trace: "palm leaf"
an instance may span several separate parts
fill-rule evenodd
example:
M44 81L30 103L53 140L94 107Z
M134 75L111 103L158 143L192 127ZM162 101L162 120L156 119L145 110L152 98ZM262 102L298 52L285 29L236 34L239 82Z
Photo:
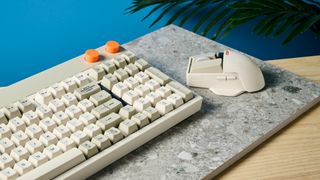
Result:
M150 27L156 24L165 16L169 16L169 20L165 24L170 24L176 22L180 26L184 26L187 22L196 17L199 17L192 29L196 33L203 27L202 35L209 36L213 39L219 37L223 38L237 27L250 21L258 18L259 19L253 30L257 35L271 36L275 37L285 33L286 32L287 36L283 42L283 44L288 43L305 31L310 30L314 32L316 36L320 36L320 2L313 0L238 0L156 0L134 0L131 6L126 9L126 13L135 13L145 8L152 7L152 8L142 20L144 20L157 12L160 12L153 22L150 25ZM220 24L216 31L210 36L209 34L218 24Z

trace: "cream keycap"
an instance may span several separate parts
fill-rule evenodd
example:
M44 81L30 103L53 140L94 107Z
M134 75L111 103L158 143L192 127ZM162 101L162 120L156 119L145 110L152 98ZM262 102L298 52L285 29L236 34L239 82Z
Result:
M24 113L30 111L34 111L35 109L35 107L33 103L29 100L25 98L25 99L20 100L15 103L15 104L20 110L20 111Z
M15 148L11 151L10 156L17 162L23 160L21 159L26 159L28 158L30 154L29 154L28 150L21 146L19 146Z
M75 95L71 93L68 93L62 96L62 100L65 104L67 106L75 105L79 102L78 101Z
M98 81L102 79L105 74L106 74L103 68L104 67L98 66L96 66L92 68L85 72L89 75L89 76Z
M192 91L181 84L175 81L172 81L167 84L166 85L167 89L168 88L182 97L186 102L193 98L193 96Z
M5 137L6 138L1 138L0 141L0 149L1 153L5 153L10 154L11 151L13 151L11 150L15 148L15 145L9 138Z
M151 122L159 118L160 117L160 113L154 108L153 107L149 107L145 109L141 112L145 115L146 115Z
M151 105L150 101L144 98L140 98L134 102L133 106L136 110L140 112L147 108L147 107L151 106Z
M131 77L128 78L124 80L124 84L125 84L131 89L133 89L139 85L139 83L135 78Z
M140 72L134 75L135 80L136 78L139 82L139 83L143 84L149 80L149 76L147 74L143 72Z
M92 82L87 84L83 86L82 86L74 91L75 96L80 100L82 100L88 98L92 95L98 93L101 89L99 85L98 86L96 82Z
M135 122L135 121L127 119L123 121L119 124L119 129L122 133L123 135L127 136L133 133L138 130L138 127L136 123Z
M126 61L123 57L119 56L117 56L111 59L112 64L113 63L119 68L124 68L125 65L127 65Z
M78 103L78 107L84 112L89 112L94 108L94 104L90 101L88 99L84 99L82 100Z
M153 79L148 80L145 84L151 91L156 91L159 87L160 89L160 84L156 81Z
M37 139L33 139L29 141L28 141L25 146L25 148L31 153L29 154L33 154L39 151L40 152L42 152L44 148L43 144L38 140Z
M104 135L108 137L108 139L109 139L113 142L111 143L115 143L123 139L124 137L120 130L114 127L111 128L104 132L106 133Z
M180 106L184 103L183 100L183 98L179 95L175 93L167 97L167 100L174 105L175 109L176 108Z
M5 137L10 138L12 134L10 128L5 124L0 124L0 139L5 138Z
M41 90L37 93L35 95L35 101L36 101L41 104L48 104L49 102L49 101L53 100L53 96L52 95L48 89L43 89Z
M127 64L129 65L125 66L125 68L124 68L127 73L131 76L133 76L139 72L139 69L137 68L138 67L133 64Z
M100 128L100 127L95 124L91 124L87 125L85 128L84 126L83 132L85 133L91 138L98 135L99 134L103 133L102 132Z
M140 98L139 94L136 92L132 90L131 90L127 91L127 92L123 94L122 99L127 103L130 105L133 105L134 102Z
M131 106L129 105L125 105L127 106L122 107L119 112L119 115L124 119L130 119L133 115L137 113L135 109Z
M70 129L63 125L59 125L58 127L54 128L53 133L58 139L62 139L66 137L68 137L72 134L71 133Z
M136 60L134 64L142 71L143 71L147 68L150 67L150 66L147 61L143 60L145 59L139 58L141 59Z
M23 120L22 120L18 117L16 117L14 118L10 120L9 119L8 126L12 131L12 132L16 132L20 130L24 131L26 127L26 126Z
M53 131L54 128L58 126L57 125L55 121L52 119L50 118L46 118L44 119L39 122L39 126L43 129L44 132L49 131Z
M140 96L143 97L150 93L150 89L145 85L142 84L138 85L135 89L134 87L134 91Z
M138 114L133 115L131 119L131 120L135 121L140 128L141 128L149 124L149 122L148 118L145 114L141 113L136 113Z
M122 120L120 115L112 112L112 113L103 118L98 120L96 123L96 125L100 127L103 131L107 130L112 127L117 127Z
M21 115L21 114L17 106L13 105L9 105L11 106L7 106L3 108L2 107L2 112L4 113L7 118L7 119L11 119L16 117L20 117Z
M74 119L71 120L67 122L66 127L68 128L73 132L75 132L79 130L82 130L84 126L82 122L79 120L74 118Z
M39 122L39 118L38 114L32 111L27 111L29 112L24 113L21 119L28 125L34 124L38 124Z
M79 87L83 86L89 83L90 83L90 81L88 77L85 73L78 73L77 75L73 76L73 80L76 82Z
M48 105L48 107L52 109L53 112L64 111L65 109L65 105L62 100L58 99L53 99L55 100L50 101Z
M45 105L40 105L42 106L39 106L36 108L36 112L38 116L42 119L49 117L51 117L53 113L51 109L47 106Z
M100 66L104 68L105 71L112 74L113 73L115 73L113 72L117 69L115 65L116 64L111 63L113 62L106 61L100 64Z
M57 143L57 147L58 146L65 152L75 147L76 147L76 145L74 141L75 140L73 140L68 137L66 137L62 139Z
M108 74L104 76L101 82L101 85L108 89L109 90L111 90L113 86L117 83L118 83L118 81L117 77L111 74Z
M11 167L7 167L9 168L6 168L1 171L0 172L0 179L5 180L13 180L17 178L18 178L19 174L13 169Z
M162 85L164 85L170 81L170 78L165 74L158 69L153 67L150 67L146 69L145 72L147 74L153 79L157 81Z
M85 141L85 142L79 145L79 149L83 152L87 159L88 158L89 158L93 156L99 152L97 146L93 143L89 141Z
M114 72L114 74L117 78L119 81L123 81L130 76L128 74L124 69L120 68L118 69Z
M50 160L58 156L63 153L61 149L57 146L53 144L49 146L44 149L43 152Z
M60 83L57 83L53 85L48 88L48 91L51 92L52 95L56 98L61 98L63 94L64 96L65 92L65 91L63 87Z
M29 137L30 138L34 138L38 139L39 138L41 134L43 134L42 128L40 127L36 124L32 124L26 128L25 132Z
M156 104L155 108L158 110L161 115L167 114L168 113L173 110L173 105L167 100L164 99L162 100Z
M28 161L24 159L20 161L15 164L14 169L17 172L21 175L22 175L32 170L33 169L33 165Z
M79 118L79 116L83 113L81 109L77 106L76 105L72 105L68 107L67 107L65 111L66 113L70 118L70 119L75 118Z
M77 85L75 81L74 82L73 78L69 78L65 79L65 80L61 82L61 84L64 88L66 92L73 92L76 88L77 90Z
M122 97L125 92L129 91L129 88L122 82L118 82L118 83L114 85L112 89L112 94L113 92L116 96L121 97Z
M36 152L30 156L29 157L28 161L33 164L34 167L38 167L48 161L48 160L47 156L40 152Z
M96 117L92 114L88 112L84 112L86 113L81 114L79 118L79 120L83 122L84 125L94 124L96 121Z
M110 145L111 147L111 143L107 136L103 135L104 134L100 134L98 135L93 137L91 141L97 146L100 151L101 151L109 147Z
M88 135L82 131L77 131L73 133L70 137L78 146L84 142L89 140L90 139Z
M58 141L57 137L52 133L49 131L41 135L39 139L45 147L50 146L52 144L56 144Z
M6 153L2 154L0 156L0 168L3 169L10 167L13 167L15 163L14 159Z
M64 112L62 111L58 111L60 112L55 112L57 113L53 114L52 118L57 124L58 125L65 125L70 119L68 115Z
M27 141L28 143L29 139L29 137L22 131L20 130L16 132L11 136L11 140L16 144L16 146L22 145L20 146L24 146Z
M95 106L98 106L106 102L112 98L110 94L108 92L104 91L101 91L97 93L92 95L89 99Z

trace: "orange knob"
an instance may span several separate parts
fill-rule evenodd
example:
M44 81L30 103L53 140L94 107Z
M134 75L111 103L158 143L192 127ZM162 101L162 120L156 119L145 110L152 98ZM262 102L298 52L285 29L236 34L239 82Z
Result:
M88 62L93 63L99 61L99 52L93 49L90 49L85 52L85 57L84 59Z
M108 41L105 46L105 50L110 53L115 53L119 52L120 48L120 46L118 42L114 41Z

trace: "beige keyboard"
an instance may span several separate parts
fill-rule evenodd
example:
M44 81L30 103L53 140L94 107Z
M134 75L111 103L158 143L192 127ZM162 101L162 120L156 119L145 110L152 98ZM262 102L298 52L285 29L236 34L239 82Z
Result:
M0 179L83 179L88 177L152 139L168 129L201 109L202 98L191 91L186 87L172 79L158 69L151 66L146 60L136 57L134 53L122 48L116 53L109 53L102 47L96 50L99 54L99 62L89 63L83 60L83 55L29 78L5 88L0 89L0 169Z

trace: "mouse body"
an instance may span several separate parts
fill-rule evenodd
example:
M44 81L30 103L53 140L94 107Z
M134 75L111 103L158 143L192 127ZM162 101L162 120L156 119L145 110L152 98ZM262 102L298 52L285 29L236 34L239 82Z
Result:
M248 57L242 54L229 50L223 52L203 54L190 57L189 60L186 76L188 85L194 87L209 88L213 92L218 95L231 96L236 96L245 92L254 92L262 89L265 85L264 77L258 65L254 62Z

